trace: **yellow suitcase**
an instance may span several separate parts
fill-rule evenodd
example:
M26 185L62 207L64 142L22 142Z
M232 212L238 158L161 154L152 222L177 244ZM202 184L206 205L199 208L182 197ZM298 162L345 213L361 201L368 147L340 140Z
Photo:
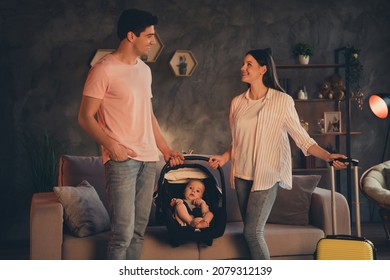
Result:
M333 235L329 235L319 240L314 255L315 259L322 260L376 260L376 250L372 242L361 236L360 219L359 193L358 190L358 161L354 159L345 160L351 163L354 169L355 197L357 236L343 235L337 235L336 221L335 196L335 189L334 168L332 164L334 162L330 162L332 190L331 188L332 196L331 202L332 204L332 223Z
M357 237L345 235L328 235L327 237L323 238L317 243L316 254L316 259L321 260L372 260L376 259L376 251L374 245L368 240L363 237Z

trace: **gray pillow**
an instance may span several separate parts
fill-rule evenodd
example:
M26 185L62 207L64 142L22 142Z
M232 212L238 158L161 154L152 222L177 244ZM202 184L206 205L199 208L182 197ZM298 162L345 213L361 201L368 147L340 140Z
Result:
M108 213L97 193L94 187L84 180L77 187L69 186L54 187L54 192L63 206L64 210L64 220L71 232L73 234L79 237L84 237L102 232L108 230L110 226L110 222Z
M279 187L277 196L269 217L267 222L277 224L300 225L307 225L309 222L309 212L311 201L311 197L312 193L317 186L321 178L321 175L293 175L292 182L292 190L287 190Z
M384 172L386 184L386 187L389 191L390 189L390 168L384 168Z

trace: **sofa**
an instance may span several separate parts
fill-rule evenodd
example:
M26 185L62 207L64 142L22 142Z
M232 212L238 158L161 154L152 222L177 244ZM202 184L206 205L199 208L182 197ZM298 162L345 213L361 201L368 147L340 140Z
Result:
M107 226L94 225L91 231L84 233L81 237L70 230L69 213L69 207L59 195L59 191L67 189L73 191L79 189L80 182L96 191L96 197L105 209L107 205L107 199L104 187L104 167L99 156L85 156L61 155L59 163L58 185L53 192L37 193L32 196L30 215L30 258L36 260L81 260L88 259L97 260L106 258L106 249L109 232ZM329 190L318 185L319 178L309 176L294 176L293 187L296 193L279 188L279 192L270 216L265 228L265 238L269 248L271 259L312 259L318 241L325 236L332 233L331 208L331 195ZM225 185L227 220L224 235L214 239L211 245L194 242L187 242L178 246L171 246L166 227L158 223L155 218L155 208L153 204L149 222L145 235L141 259L146 260L201 260L250 259L250 254L243 236L243 226L234 189L230 188L230 164L226 164L222 169ZM350 214L348 204L343 194L336 193L337 217L338 234L351 234ZM160 172L165 163L161 160L157 164L156 180L160 177ZM77 210L76 216L91 211L83 210ZM82 208L90 202L83 201ZM71 202L77 203L77 199L72 198ZM307 205L301 205L305 199ZM99 213L99 219L105 215Z

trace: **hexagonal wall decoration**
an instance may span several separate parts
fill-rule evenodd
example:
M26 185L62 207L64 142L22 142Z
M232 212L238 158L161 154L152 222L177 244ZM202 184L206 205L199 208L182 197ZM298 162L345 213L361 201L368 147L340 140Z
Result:
M141 57L142 60L146 62L155 62L160 54L164 46L158 34L156 32L155 36L156 40L156 44L152 46L150 51L148 55L146 56ZM98 49L95 54L90 63L91 67L92 66L103 57L109 53L111 53L116 49Z
M182 77L187 77L192 75L197 65L197 62L193 54L190 50L177 50L173 55L169 63L170 66L175 76Z
M91 67L103 57L108 54L113 52L116 49L98 49L95 54L90 63L90 65Z

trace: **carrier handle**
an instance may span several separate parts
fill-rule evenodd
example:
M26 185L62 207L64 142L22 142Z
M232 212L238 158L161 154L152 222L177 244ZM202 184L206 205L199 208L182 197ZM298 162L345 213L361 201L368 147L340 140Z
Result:
M185 164L181 164L171 167L168 161L163 167L161 171L159 179L157 185L157 189L160 184L162 184L164 180L164 176L167 170L171 168L172 170L177 169L183 166ZM223 191L222 194L223 200L223 204L227 204L226 203L225 183L223 170L221 166L218 166L217 168L220 178L221 187ZM209 157L207 156L189 154L185 154L183 155L185 160L196 160L209 161ZM154 193L153 198L155 199L158 195L158 188Z
M200 155L185 154L183 155L185 160L191 160L195 161L196 160L209 161L209 157ZM160 183L163 182L165 173L169 168L176 169L177 169L183 166L184 165L177 165L173 167L170 166L169 162L167 162L162 169L159 180ZM221 186L224 190L225 188L224 175L221 166L218 166L217 169L219 173L221 184Z

